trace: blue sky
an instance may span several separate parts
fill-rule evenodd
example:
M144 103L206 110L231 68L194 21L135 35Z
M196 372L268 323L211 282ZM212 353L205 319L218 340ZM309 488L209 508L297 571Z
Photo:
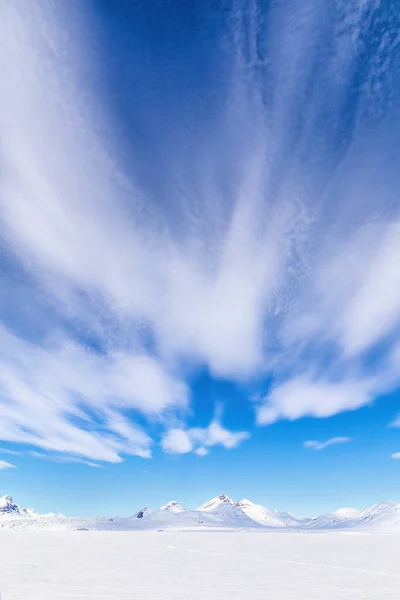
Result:
M386 498L399 500L400 436L400 289L399 148L400 137L399 16L394 3L373 1L279 3L243 2L86 2L59 3L48 0L38 3L8 2L1 20L0 121L2 164L0 175L0 494L11 493L20 504L70 514L130 514L144 504L156 507L173 498L190 508L222 492L292 512L315 514L345 506L363 507Z

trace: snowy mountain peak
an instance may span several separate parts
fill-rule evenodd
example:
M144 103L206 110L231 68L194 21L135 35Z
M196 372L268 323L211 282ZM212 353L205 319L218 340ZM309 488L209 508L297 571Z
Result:
M190 530L198 528L205 529L259 528L263 527L279 529L313 530L367 528L371 530L392 531L400 531L400 505L392 501L385 501L374 505L362 511L351 508L345 508L313 518L300 517L287 512L273 511L261 505L244 498L236 503L225 494L221 494L195 510L186 511L175 501L170 501L158 510L153 510L145 507L129 518L116 517L112 519L101 518L95 519L66 517L60 514L38 514L32 509L20 507L9 494L0 498L0 528L35 529L51 528L74 529L133 529L137 530L154 529L163 530L167 528Z
M14 499L10 495L6 495L0 498L0 516L25 516L23 517L30 516L35 516L38 514L32 509L22 508L12 500Z
M8 495L6 495L0 498L0 513L3 513L18 512L19 508L19 506L13 502L13 498Z
M160 510L169 512L174 513L184 512L185 509L175 501L171 501L161 507Z
M267 508L252 502L246 498L244 498L236 503L235 506L239 509L251 519L262 525L270 527L285 527L286 523L283 521L275 514Z
M233 500L231 500L226 494L222 494L217 497L221 502L227 502L231 504L233 504Z
M248 506L256 506L255 504L248 499L246 498L244 498L235 503L235 506L242 508Z
M202 511L212 511L221 507L222 506L227 506L229 505L234 506L235 502L225 494L220 494L220 495L207 502L198 508L197 510Z

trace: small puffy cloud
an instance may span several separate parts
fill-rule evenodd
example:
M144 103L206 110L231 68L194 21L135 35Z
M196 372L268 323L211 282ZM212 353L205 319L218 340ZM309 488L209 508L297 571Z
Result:
M206 429L196 428L190 430L190 434L193 439L200 442L203 446L210 447L216 445L221 445L227 449L231 449L236 447L243 441L249 438L249 433L245 432L232 432L223 427L218 420L213 420Z
M187 432L182 429L176 428L169 430L162 439L161 444L162 449L167 453L180 454L191 452L193 448L193 446L189 436Z
M0 460L0 470L3 470L9 468L15 468L15 465L12 464L5 461Z
M393 453L391 456L392 459L400 459L400 452L396 452L398 453Z
M348 443L352 440L350 437L335 437L327 440L323 442L320 442L316 440L309 440L304 443L304 447L308 448L312 448L316 450L321 450L330 446L333 445Z
M195 454L197 454L199 456L206 456L208 454L208 450L206 448L202 447L195 449Z
M207 448L217 445L220 445L227 449L231 449L236 447L243 441L250 437L248 432L233 432L228 430L222 426L218 419L214 419L207 428L191 428L186 430L178 428L170 429L163 437L161 443L163 450L169 453L186 453L190 452L195 448L195 453L201 456L205 456L208 452Z

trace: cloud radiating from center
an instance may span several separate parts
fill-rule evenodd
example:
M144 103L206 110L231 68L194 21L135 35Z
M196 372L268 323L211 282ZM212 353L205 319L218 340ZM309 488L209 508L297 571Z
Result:
M102 66L94 59L89 15L49 1L34 7L17 2L2 6L0 123L2 155L1 189L2 269L9 298L2 303L0 374L2 421L0 439L116 463L124 453L150 456L154 421L165 430L161 443L166 451L203 453L217 443L231 448L248 436L243 432L229 432L216 422L207 429L170 427L171 420L190 412L191 399L186 377L189 371L205 366L214 377L243 382L273 380L271 391L257 405L258 424L306 416L327 417L343 410L355 410L399 383L395 336L400 324L399 222L393 197L400 178L387 153L399 128L391 125L397 112L394 104L383 114L379 97L397 89L390 76L394 24L383 44L372 50L356 96L348 106L366 34L373 29L379 6L337 3L333 25L328 14L298 9L302 25L294 30L284 23L278 8L271 10L268 31L257 11L246 22L245 5L237 2L227 40L230 69L212 129L198 140L198 164L189 168L179 153L169 159L175 167L174 183L160 195L138 183L134 155L130 157L131 171L127 171L109 134L114 118L97 78ZM383 345L374 369L367 369L369 353ZM329 31L329 44L319 53L321 29ZM162 168L154 157L154 173Z

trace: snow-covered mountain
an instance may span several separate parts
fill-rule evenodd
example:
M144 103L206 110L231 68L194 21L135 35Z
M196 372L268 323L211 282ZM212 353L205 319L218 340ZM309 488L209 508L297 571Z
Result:
M296 527L303 526L312 520L310 517L299 516L289 512L280 511L278 510L274 510L273 513L279 520L287 526Z
M288 526L278 515L266 508L261 505L256 504L245 498L235 503L235 506L247 515L251 519L265 526L272 527L283 527Z
M223 516L225 520L242 527L253 527L257 526L258 522L257 520L250 517L241 507L225 494L221 494L197 508L197 512Z
M392 501L386 501L374 505L362 511L350 508L340 509L334 512L319 516L309 521L308 527L319 529L341 529L346 528L353 529L361 527L372 529L396 529L400 530L400 505Z
M400 530L400 505L392 501L386 501L374 505L360 512L357 516L350 519L349 520L352 524L360 526L366 526L372 528L374 527L382 529L395 529Z
M12 496L6 495L0 498L0 517L29 517L33 517L37 516L36 510L29 508L22 508L14 502Z
M290 513L270 510L245 498L236 503L224 493L201 505L197 510L185 510L175 501L169 502L156 511L145 507L131 517L99 518L75 518L52 514L41 515L32 509L21 508L10 496L0 497L0 528L25 529L122 530L206 530L210 531L239 529L278 530L316 530L354 529L363 528L373 531L400 531L400 504L388 501L374 505L362 511L350 508L345 508L313 518L299 517Z
M230 527L253 528L259 526L263 528L306 530L311 529L355 529L361 527L367 527L371 529L400 529L400 505L390 501L377 504L362 511L352 508L343 508L336 511L313 518L309 518L275 510L273 511L263 506L252 502L246 498L235 503L227 494L221 494L202 505L194 511L185 511L175 502L169 503L157 511L142 510L141 517L151 517L151 522L162 522L164 527L179 527L189 523L206 527ZM180 519L166 519L163 513L167 512L173 517L180 517ZM176 505L180 509L174 510Z
M132 518L142 519L142 518L146 517L155 512L155 511L146 507L141 508L138 512L134 514Z
M234 506L235 502L225 494L221 494L197 508L198 511L216 511L226 510L228 506Z
M175 501L171 501L161 507L160 510L169 512L173 513L177 513L185 511L185 509Z

